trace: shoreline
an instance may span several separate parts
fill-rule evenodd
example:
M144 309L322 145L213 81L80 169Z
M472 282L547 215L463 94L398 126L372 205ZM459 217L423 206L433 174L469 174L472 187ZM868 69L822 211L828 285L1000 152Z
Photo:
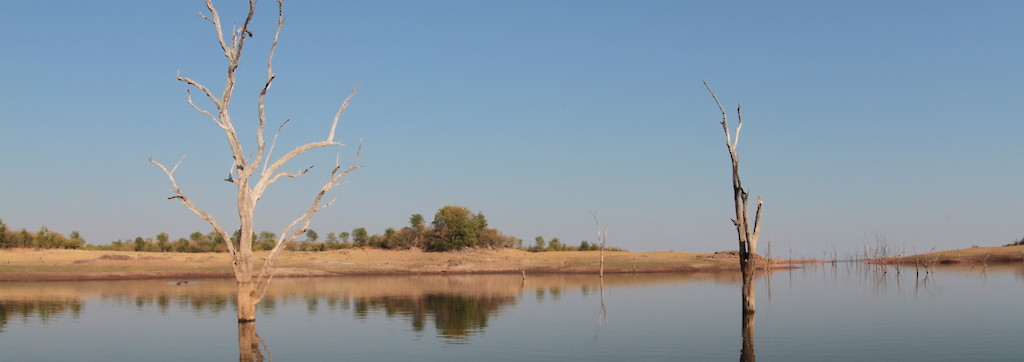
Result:
M334 251L282 253L276 263L275 278L398 275L547 274L598 274L600 253L592 251L582 252L574 251L533 253L515 249L490 250L476 249L439 253L410 250L346 249ZM230 267L230 257L225 253L172 253L45 249L0 249L0 281L11 282L162 279L175 280L210 279L229 279L234 277ZM617 252L605 252L605 274L722 272L739 271L738 260L735 254L727 252L708 254L677 252ZM791 268L801 261L771 260L770 269ZM253 255L260 261L267 252L257 252Z

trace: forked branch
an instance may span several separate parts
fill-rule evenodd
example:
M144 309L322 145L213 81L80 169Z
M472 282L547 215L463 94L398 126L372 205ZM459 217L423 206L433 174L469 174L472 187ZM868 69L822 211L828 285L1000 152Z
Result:
M277 256L287 245L307 230L314 214L332 204L333 200L325 204L321 205L323 198L328 191L347 182L342 180L349 173L361 167L358 162L362 146L361 141L352 165L340 173L340 158L336 158L336 164L331 173L329 180L323 184L310 206L304 214L293 221L283 229L270 254L265 260L256 280L261 289L257 302L263 298L276 269L273 266ZM294 228L298 223L302 223L302 227Z
M169 170L163 165L149 157L149 161L159 167L167 176L173 187L171 191L174 195L168 199L179 199L185 207L202 219L211 224L215 231L225 240L231 240L230 235L226 233L212 216L195 206L189 198L182 192L173 175L174 172L186 156L182 156L172 169ZM230 254L235 255L236 251L232 243L226 243Z
M739 159L737 149L740 132L743 124L742 119L742 104L737 105L737 126L734 133L731 132L728 122L727 112L718 99L716 95L707 82L703 83L713 98L722 115L721 124L727 139L727 148L729 152L732 168L732 178L736 219L732 220L737 230L742 258L749 254L756 253L757 239L759 235L759 227L763 200L758 196L758 206L756 210L754 224L751 228L748 215L748 202L749 194L743 187L739 173Z

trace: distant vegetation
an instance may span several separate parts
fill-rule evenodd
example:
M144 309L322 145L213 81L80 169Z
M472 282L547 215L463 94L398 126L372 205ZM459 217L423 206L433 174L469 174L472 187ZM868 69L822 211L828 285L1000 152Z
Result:
M386 228L382 234L370 234L364 227L358 227L348 232L327 232L322 239L319 233L311 229L305 232L306 240L292 242L287 250L298 251L322 251L357 248L402 249L418 248L429 251L449 251L467 248L486 248L491 249L516 248L532 252L555 251L586 251L599 250L599 245L584 240L577 246L565 245L556 236L547 241L541 236L536 237L532 246L524 247L522 239L506 235L494 228L489 228L487 220L483 213L474 213L466 207L449 205L439 209L430 223L420 214L412 214L409 219L409 225L399 228ZM184 252L189 253L212 252L227 252L225 239L215 232L193 232L186 238L171 239L169 234L162 232L153 237L138 237L116 240L104 245L87 244L78 231L73 231L66 237L43 226L38 232L12 231L0 219L0 248L28 248L47 249L51 248L151 252ZM266 230L254 234L254 250L271 250L279 236ZM232 239L238 241L241 232L235 231ZM606 250L624 251L624 249L606 247Z
M1004 245L1006 246L1011 246L1024 245L1024 237L1023 236L1020 240Z
M66 237L59 233L50 230L43 226L35 233L22 229L20 231L8 230L7 225L0 219L0 248L4 249L11 248L30 248L53 249L77 249L81 248L85 245L85 241L80 235L78 231L73 231Z

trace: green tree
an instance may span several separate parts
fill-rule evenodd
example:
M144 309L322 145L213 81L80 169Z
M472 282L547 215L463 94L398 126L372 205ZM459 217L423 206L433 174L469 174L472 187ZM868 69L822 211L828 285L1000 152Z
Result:
M305 234L307 238L308 241L312 242L316 242L318 238L318 236L317 232L312 229L307 229L306 233Z
M72 231L69 236L69 239L65 247L72 249L77 249L82 248L85 244L85 240L81 236L78 231Z
M174 242L172 246L172 249L176 252L189 252L192 251L188 249L189 244L189 240L185 238L180 238Z
M35 241L33 246L39 248L51 248L55 247L53 237L50 232L45 226L41 226L35 237Z
M170 251L169 235L165 232L162 232L156 236L157 242L157 246L160 252L165 252Z
M419 229L424 225L425 221L425 220L422 214L416 214L410 215L409 223L410 221L410 226L414 229Z
M484 230L488 225L488 223L486 217L481 213L474 214L474 221L475 221L478 232Z
M134 246L134 251L145 251L146 248L146 244L145 240L141 237L137 237L134 239L133 248Z
M340 233L339 234L339 238L341 242L340 244L340 248L351 248L351 244L350 240L351 234L348 232L342 232Z
M382 243L382 247L388 249L395 249L400 248L400 241L398 240L396 231L392 228L386 228L383 237Z
M25 229L21 229L20 231L11 235L10 243L13 247L17 248L19 247L24 248L31 247L34 242L34 236Z
M561 243L560 239L556 237L553 237L549 242L548 250L555 251L561 251L565 250L565 246Z
M498 230L491 228L484 228L478 235L478 241L477 245L480 247L484 247L493 249L508 248L515 247L518 240L516 238L502 234Z
M207 240L212 241L214 245L221 245L226 243L226 242L222 235L219 233L215 231L211 231L207 236ZM237 235L240 237L241 234L240 231L237 231Z
M325 245L325 249L329 250L333 250L340 249L341 247L336 233L332 232L326 233Z
M0 248L9 248L11 247L10 243L10 239L7 234L7 225L0 219Z
M473 214L469 209L460 206L448 205L440 209L436 214L433 222L434 230L434 234L429 246L432 251L445 251L462 249L462 248L475 246L477 243L477 235L482 228L478 225L483 214ZM480 215L480 219L476 216Z
M535 246L528 249L528 251L536 252L540 252L545 250L546 246L546 242L542 236L538 236L536 237L535 238Z
M365 228L361 227L353 229L352 234L352 238L354 243L358 246L365 246L369 240L369 235Z
M589 242L585 240L582 240L578 249L580 251L588 251L592 250L591 246Z

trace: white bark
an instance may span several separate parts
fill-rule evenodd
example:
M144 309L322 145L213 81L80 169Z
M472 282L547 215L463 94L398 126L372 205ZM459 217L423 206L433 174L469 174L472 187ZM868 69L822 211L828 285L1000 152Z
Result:
M279 127L270 148L266 147L264 132L267 121L264 108L266 96L276 76L272 69L274 53L284 23L283 0L278 0L277 26L266 62L266 79L258 98L258 127L256 133L256 152L248 159L231 118L229 107L234 93L236 74L246 39L252 36L249 27L255 11L256 1L250 0L248 13L244 22L230 32L230 41L226 40L219 14L211 0L207 0L206 5L210 15L198 14L214 25L218 42L228 62L225 86L219 97L212 90L196 80L179 75L177 79L200 91L209 99L216 111L211 112L198 106L193 100L189 90L186 102L195 110L211 119L225 134L234 160L229 171L228 181L237 185L237 207L240 225L239 241L232 241L231 235L223 229L214 217L198 208L182 191L175 180L174 173L181 161L169 170L151 157L150 161L163 171L173 186L171 199L179 199L185 207L210 224L227 242L228 251L232 255L234 272L239 288L239 320L254 320L254 306L262 299L273 276L274 262L284 248L307 229L314 214L332 203L323 203L323 198L328 191L343 184L342 178L358 167L359 150L352 165L343 170L337 160L331 175L316 194L309 208L282 230L274 247L259 270L254 269L252 250L253 216L256 205L268 187L282 177L298 177L309 171L312 167L296 172L281 171L293 158L315 149L344 145L334 139L339 119L356 93L354 88L345 99L331 121L325 139L301 145L277 159L272 159L271 154L281 130L288 120Z
M763 201L758 197L754 224L750 226L748 212L748 199L749 195L742 185L739 173L739 159L737 149L739 136L742 125L742 104L737 106L737 126L735 130L735 135L731 135L726 111L709 85L705 81L704 84L712 96L722 115L721 124L727 139L727 146L730 156L732 167L732 179L734 195L734 204L736 218L732 220L737 232L739 244L739 254L741 270L743 274L743 312L748 313L754 313L754 295L753 280L754 260L760 228L761 213Z
M598 220L596 211L592 211L592 216L597 226L597 240L600 244L600 255L599 272L599 276L603 278L604 271L605 255L605 247L608 228L607 222L604 226L603 231L599 221Z

